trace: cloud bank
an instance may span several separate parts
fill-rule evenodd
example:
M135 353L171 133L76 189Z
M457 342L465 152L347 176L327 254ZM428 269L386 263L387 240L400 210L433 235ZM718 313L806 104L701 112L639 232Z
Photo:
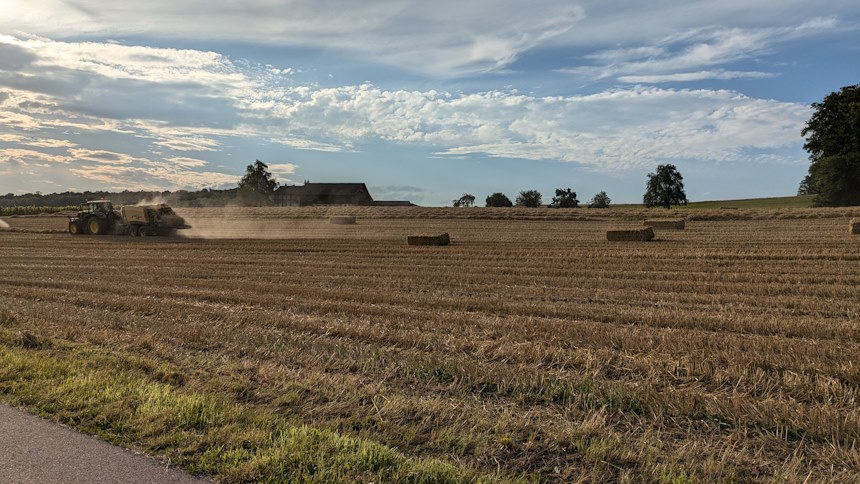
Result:
M56 41L41 36L0 36L7 66L0 78L0 165L12 166L71 165L67 173L120 188L147 186L194 188L235 183L241 171L227 173L206 169L211 160L241 141L275 143L296 149L332 152L358 150L366 143L381 142L415 146L446 157L468 155L571 162L607 172L650 166L657 162L682 160L754 162L770 152L778 159L782 150L800 145L799 132L809 115L809 108L795 103L753 98L727 90L661 88L637 85L577 96L536 96L511 89L471 93L385 89L369 83L331 87L298 83L284 70L232 59L210 51L130 46L109 43ZM600 51L593 59L638 68L617 68L618 72L641 72L641 58L658 50ZM713 76L760 75L721 71L668 74L682 80ZM294 175L296 164L278 161L273 165L280 176ZM628 82L659 82L668 76L655 74L649 79L628 76ZM674 57L692 57L691 51Z

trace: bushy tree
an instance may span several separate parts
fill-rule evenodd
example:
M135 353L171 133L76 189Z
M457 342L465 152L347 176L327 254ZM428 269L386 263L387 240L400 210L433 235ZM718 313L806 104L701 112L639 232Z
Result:
M542 195L536 190L523 190L518 194L516 201L516 205L519 206L534 208L540 206L542 202Z
M643 197L643 202L647 207L658 206L669 208L673 205L677 205L682 203L686 205L688 201L684 191L683 178L674 165L670 164L658 165L656 172L647 174L647 180L646 191Z
M547 207L554 208L578 208L579 203L576 192L574 192L569 188L565 189L557 188L555 191L555 196Z
M278 185L274 177L268 170L268 166L260 160L256 160L255 163L251 164L246 167L246 172L238 184L237 198L239 203L246 206L258 206L269 205L273 204L274 192Z
M809 181L805 185L814 189L817 195L814 202L816 205L831 206L860 205L860 84L844 87L826 96L822 103L813 103L814 112L801 133L807 139L803 147L810 154Z
M512 207L513 203L511 201L506 195L500 192L497 192L492 194L487 197L485 203L486 207Z
M589 208L609 208L611 200L605 191L601 191L593 196L589 203Z
M470 207L474 205L475 198L472 194L464 193L459 199L453 200L453 207Z

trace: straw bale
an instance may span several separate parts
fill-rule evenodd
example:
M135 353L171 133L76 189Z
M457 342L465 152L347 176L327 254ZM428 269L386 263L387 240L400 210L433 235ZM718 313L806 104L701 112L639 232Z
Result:
M356 223L356 218L353 216L333 216L329 218L330 224L341 225L350 225Z
M450 241L449 233L444 233L436 236L407 236L407 244L410 245L435 246L440 246L449 245Z
M634 230L610 230L606 232L606 237L608 241L648 241L654 239L654 234L653 230L650 226L642 229Z
M850 220L849 229L849 233L853 235L857 235L860 234L860 219L855 219Z
M685 219L662 219L658 220L656 219L654 220L645 220L643 223L644 226L649 226L655 229L683 230L685 227Z

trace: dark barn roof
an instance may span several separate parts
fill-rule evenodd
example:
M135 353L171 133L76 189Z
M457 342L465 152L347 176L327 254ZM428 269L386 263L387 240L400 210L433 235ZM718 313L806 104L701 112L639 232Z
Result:
M275 204L280 205L297 205L302 206L307 205L330 204L369 205L375 203L364 183L307 183L303 185L281 186L275 192Z

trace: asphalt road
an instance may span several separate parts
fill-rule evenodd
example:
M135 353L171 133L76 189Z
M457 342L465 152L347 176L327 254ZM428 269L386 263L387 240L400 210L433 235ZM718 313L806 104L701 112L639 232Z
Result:
M199 483L208 481L192 476L178 469L167 468L153 458L112 445L59 424L36 417L22 410L0 403L0 483L156 483Z

